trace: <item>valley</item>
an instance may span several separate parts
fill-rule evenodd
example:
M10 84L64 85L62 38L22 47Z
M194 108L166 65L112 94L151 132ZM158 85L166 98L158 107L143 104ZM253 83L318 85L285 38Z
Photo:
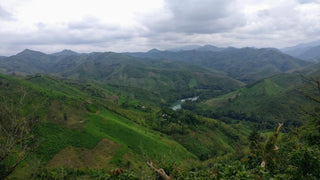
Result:
M161 178L146 163L153 162L155 167L163 168L166 173L174 179L219 179L218 176L228 179L246 178L251 179L260 178L265 179L291 176L293 179L304 176L305 170L312 179L319 175L319 144L316 140L319 136L319 100L319 64L293 57L273 48L220 48L208 45L194 49L167 51L152 50L147 52L125 53L104 52L80 53L69 50L48 54L27 49L15 55L0 58L0 67L1 147L0 176L12 179L79 179L152 179ZM310 162L310 172L300 165L306 161ZM297 159L298 153L307 154L307 159ZM265 170L259 166L262 160L268 164ZM276 151L267 147L280 147L280 151ZM302 169L301 173L296 173L297 169ZM18 132L20 137L14 136ZM278 127L278 131L273 130Z

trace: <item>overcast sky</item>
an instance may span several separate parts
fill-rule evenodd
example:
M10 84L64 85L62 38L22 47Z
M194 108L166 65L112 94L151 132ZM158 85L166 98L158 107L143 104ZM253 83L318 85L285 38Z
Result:
M281 48L320 39L320 0L0 0L0 55L11 55L27 48L42 51L48 53L56 52L65 49L71 49L79 52L108 51L122 52L127 51L146 51L152 48L167 49L189 45L202 45L209 44L224 47L228 46L241 47L274 47Z

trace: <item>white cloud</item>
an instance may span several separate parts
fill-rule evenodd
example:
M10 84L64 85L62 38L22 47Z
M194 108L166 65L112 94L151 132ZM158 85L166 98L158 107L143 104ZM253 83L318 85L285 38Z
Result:
M139 0L132 1L128 0L57 0L53 1L45 0L1 0L0 5L0 54L5 55L13 54L25 48L33 48L47 52L51 52L65 48L88 52L101 50L106 51L140 51L155 48L165 49L180 46L195 44L211 44L219 46L231 46L282 47L315 40L320 38L320 0L232 0L228 1L222 0Z
M236 27L241 26L245 24L245 20L242 16L242 14L238 11L237 7L232 4L235 1L215 0L204 0L200 1L196 0L166 0L164 9L162 11L154 12L150 15L153 18L146 17L141 21L151 30L159 33L166 32L176 32L192 34L198 33L199 34L207 34L220 32L232 30Z

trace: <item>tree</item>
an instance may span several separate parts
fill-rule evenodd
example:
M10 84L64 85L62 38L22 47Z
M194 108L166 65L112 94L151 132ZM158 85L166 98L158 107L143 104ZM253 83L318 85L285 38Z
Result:
M33 152L36 148L34 141L34 137L31 133L32 128L36 122L33 118L26 116L21 115L20 111L21 111L23 100L26 95L26 91L21 91L22 95L18 102L16 102L5 97L1 97L0 106L0 179L4 179L10 175L15 170L17 166L27 158L31 152Z

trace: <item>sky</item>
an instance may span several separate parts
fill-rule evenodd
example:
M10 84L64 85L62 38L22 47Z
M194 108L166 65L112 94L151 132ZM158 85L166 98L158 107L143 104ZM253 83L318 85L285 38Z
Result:
M221 47L269 47L282 48L312 41L320 40L320 0L0 0L0 55L13 55L27 48L48 53L58 52L64 49L69 49L79 52L107 51L122 52L145 51L154 48L162 50L191 45L204 45L209 44Z

